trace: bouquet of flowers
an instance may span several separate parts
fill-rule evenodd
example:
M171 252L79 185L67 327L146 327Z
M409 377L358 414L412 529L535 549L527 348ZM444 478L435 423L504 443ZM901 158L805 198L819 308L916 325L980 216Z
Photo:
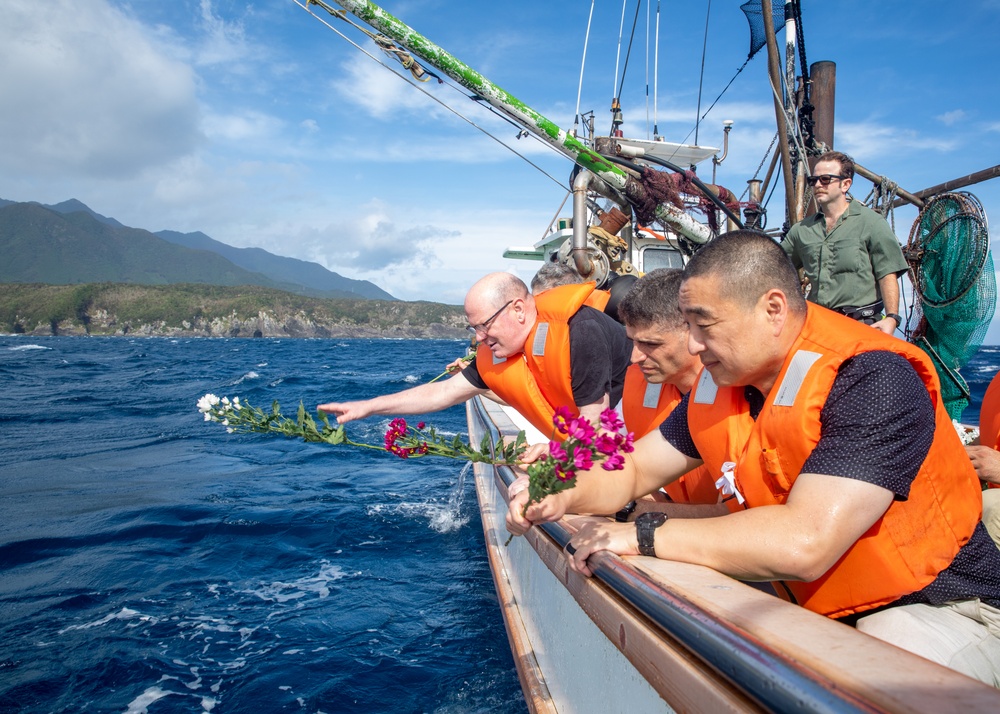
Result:
M613 409L602 411L598 430L583 416L573 417L568 407L559 407L553 417L553 425L556 433L565 437L564 441L550 440L548 451L538 461L528 466L528 500L524 506L524 513L533 504L539 503L546 497L575 487L577 470L590 470L597 462L606 471L621 470L624 466L624 454L633 451L634 433L621 434L624 423ZM507 539L505 545L510 543L512 536Z
M295 420L282 416L278 401L273 402L270 412L254 407L237 397L231 399L206 393L197 403L198 410L204 415L204 420L220 423L230 433L273 433L310 442L321 442L333 445L346 445L384 451L405 458L429 456L438 456L466 461L513 465L526 449L525 433L520 432L514 442L494 445L486 434L477 449L466 443L457 435L449 440L423 422L411 427L402 417L392 420L381 445L353 441L347 435L344 425L331 425L326 414L318 413L318 419L311 416L300 401Z

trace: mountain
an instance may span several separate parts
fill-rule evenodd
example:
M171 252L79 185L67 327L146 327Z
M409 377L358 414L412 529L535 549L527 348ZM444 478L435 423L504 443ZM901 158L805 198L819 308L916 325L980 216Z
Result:
M202 283L218 285L257 285L280 289L290 288L261 274L248 271L215 254L174 245L146 231L101 222L89 213L81 211L64 214L35 203L17 203L0 207L0 249L5 258L0 264L0 283L25 283L72 284L103 282L133 283L151 285L177 283Z
M273 279L301 287L296 292L309 295L311 291L348 293L356 298L395 300L393 296L368 281L348 279L315 263L276 255L259 248L237 248L217 241L201 232L186 233L164 230L154 233L167 241L190 248L210 251L226 258L236 265L248 270L261 273Z
M258 248L236 248L217 241L202 233L182 233L164 230L156 234L125 226L115 219L99 214L78 200L71 199L58 204L18 203L0 198L0 247L9 259L0 268L0 282L40 282L52 284L74 284L105 281L156 284L187 282L223 285L248 284L266 286L312 297L396 300L371 282L346 278L315 263L275 255ZM48 247L43 252L33 248Z

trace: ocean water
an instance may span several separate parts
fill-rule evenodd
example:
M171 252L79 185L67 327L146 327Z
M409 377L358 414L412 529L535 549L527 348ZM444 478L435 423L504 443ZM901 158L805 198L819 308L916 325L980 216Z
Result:
M218 424L204 423L194 404L205 392L236 396L262 407L278 399L285 414L325 401L373 396L428 381L464 350L460 341L97 338L0 336L0 712L329 712L526 712L487 565L471 474L460 463L438 459L402 461L391 455L258 435L229 435ZM348 427L353 439L379 443L390 419L375 417ZM465 433L464 409L457 407L425 418L445 433Z

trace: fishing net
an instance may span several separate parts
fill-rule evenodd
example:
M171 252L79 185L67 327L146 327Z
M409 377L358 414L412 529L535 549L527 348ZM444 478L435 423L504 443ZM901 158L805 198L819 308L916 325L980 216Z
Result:
M766 35L764 27L764 19L761 0L750 0L740 6L748 21L750 28L750 50L748 59L753 57L766 43ZM772 0L772 16L775 28L783 28L785 21L784 0Z
M922 316L910 339L931 356L939 372L945 406L953 419L959 419L970 398L968 386L959 372L982 345L996 305L996 280L990 251L987 220L980 201L970 194L962 192L941 194L927 200L911 230L905 253L910 265Z

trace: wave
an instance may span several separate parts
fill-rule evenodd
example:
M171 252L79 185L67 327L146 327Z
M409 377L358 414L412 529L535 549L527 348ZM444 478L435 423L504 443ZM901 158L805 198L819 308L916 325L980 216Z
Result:
M40 345L34 344L28 344L24 345L20 345L16 346L8 347L8 351L16 352L18 351L41 350L51 350L52 348Z

